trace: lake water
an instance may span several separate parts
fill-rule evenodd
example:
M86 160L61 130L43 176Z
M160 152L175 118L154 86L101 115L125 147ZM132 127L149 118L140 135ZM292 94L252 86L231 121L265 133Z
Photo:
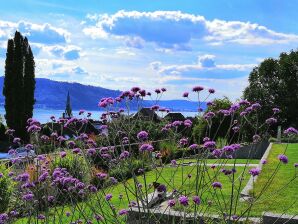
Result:
M50 121L50 118L52 115L56 117L57 118L61 117L64 110L46 109L45 109L38 108L34 109L33 117L42 123L46 123L46 122ZM91 119L98 120L103 112L101 111L87 111L90 112L92 113ZM185 111L181 112L185 117L193 117L199 114L197 113L199 112L183 112ZM0 107L0 115L4 118L5 111L4 107ZM74 110L73 113L74 116L78 116L79 110Z

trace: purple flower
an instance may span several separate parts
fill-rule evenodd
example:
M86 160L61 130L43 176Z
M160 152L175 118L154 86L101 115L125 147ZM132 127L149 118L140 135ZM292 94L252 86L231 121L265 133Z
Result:
M184 92L182 96L186 98L189 96L189 92Z
M65 151L61 151L63 152L60 152L60 157L63 158L67 155Z
M113 196L111 195L113 194L107 194L105 197L106 200L109 201L110 201Z
M87 149L87 154L90 156L92 156L96 154L96 150L94 148L91 148Z
M188 143L188 139L186 138L182 138L181 140L180 138L179 144L182 146L186 146Z
M40 214L37 216L37 219L41 220L45 220L46 217L44 216L46 215Z
M286 155L280 154L278 157L278 158L282 163L287 164L288 162L288 157Z
M33 198L33 194L32 193L28 193L22 196L22 198L23 200L27 201L31 201Z
M114 184L117 184L118 182L116 178L114 177L110 177L110 181Z
M215 115L216 114L212 112L208 112L204 114L203 118L206 120L208 120L214 117Z
M177 127L181 125L182 125L183 122L181 121L174 121L172 124L173 127Z
M17 181L23 182L27 182L28 181L30 176L29 175L28 173L21 173L23 174L19 174L16 178Z
M272 110L274 114L280 113L280 109L278 108L273 108Z
M136 93L142 89L139 87L133 87L132 86L131 91Z
M251 108L254 110L256 110L262 107L261 106L259 103L255 103L251 105Z
M205 89L203 88L205 87L200 86L196 86L194 87L193 87L192 91L195 92L199 92Z
M80 148L76 148L71 151L75 154L81 153L79 152L81 151Z
M262 165L267 164L267 160L266 159L262 159L264 160L261 160L261 163L264 164Z
M166 192L166 186L162 184L160 184L157 188L156 190L159 192Z
M1 215L0 213L0 223L2 224L6 223L7 220L8 222L9 217L6 213L2 213Z
M208 92L211 94L214 94L215 92L215 90L211 88L209 90L208 88Z
M193 198L192 198L194 203L198 205L201 203L200 197L198 196L193 196Z
M141 152L150 151L150 152L154 150L153 146L150 144L142 144L139 149Z
M217 188L221 189L222 188L222 184L219 182L214 182L213 181L212 186L214 189Z
M265 124L272 125L274 124L277 123L277 119L276 119L272 117L270 118L268 118L265 122L267 123Z
M284 131L284 134L291 135L291 134L298 135L298 130L292 127L290 127Z
M46 181L47 177L48 179L49 173L47 172L45 172L41 174L38 179L39 182L43 182Z
M189 146L189 149L194 150L198 149L200 147L196 144L193 144Z
M256 143L260 141L261 139L262 138L258 135L256 133L253 137L253 142Z
M192 125L192 121L188 119L187 119L183 122L186 127L191 127Z
M188 200L189 200L187 196L180 196L178 200L179 200L180 204L184 206L188 206Z
M148 133L145 131L141 131L137 134L137 138L140 140L144 141L148 139Z
M117 213L121 216L129 214L127 213L129 212L125 209L122 209Z
M175 160L171 160L171 164L172 166L176 166L177 165L177 161Z
M161 90L159 89L155 89L155 91L157 94L161 93Z
M253 168L249 170L249 173L254 177L259 175L260 173L260 169L258 168Z
M169 199L171 200L168 200L168 206L170 207L174 207L176 203L177 202L173 199Z
M294 166L296 169L298 167L298 163L295 163Z
M108 175L105 173L97 173L96 175L99 179L103 180L107 178Z
M103 221L104 220L103 216L99 215L100 214L95 214L94 217L97 221Z
M121 159L125 159L129 157L130 155L131 154L127 151L124 151L120 154L119 159L123 160Z
M213 141L206 141L205 143L204 141L204 146L203 144L204 148L209 149L214 149L216 147L216 143Z
M21 140L20 138L14 138L13 141L14 144L19 144Z

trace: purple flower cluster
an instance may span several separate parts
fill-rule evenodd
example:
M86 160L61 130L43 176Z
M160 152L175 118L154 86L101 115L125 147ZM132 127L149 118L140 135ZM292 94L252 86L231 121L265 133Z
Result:
M183 195L184 196L180 196L179 199L178 198L180 204L184 206L188 206L189 202L189 201L188 197Z
M142 144L139 149L141 152L149 151L150 152L154 150L153 146L150 144Z
M254 177L259 175L261 170L258 168L253 168L249 170L249 173Z
M222 184L219 182L214 182L213 181L212 186L215 190L216 188L221 189L222 188Z
M288 157L286 155L282 154L281 153L278 157L278 158L282 163L287 164L288 162Z
M290 127L284 131L284 134L289 135L298 135L298 130L292 127Z
M148 133L145 131L140 131L137 135L138 140L145 141L148 139Z

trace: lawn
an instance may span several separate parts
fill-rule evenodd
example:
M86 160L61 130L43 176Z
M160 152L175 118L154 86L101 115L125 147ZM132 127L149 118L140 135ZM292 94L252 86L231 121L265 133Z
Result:
M268 163L264 165L263 169L260 175L255 184L254 194L257 196L260 194L268 182L268 180L272 180L270 187L266 188L265 192L254 205L251 211L251 215L255 216L260 215L264 212L271 212L281 214L285 213L288 214L298 214L298 168L294 169L294 164L298 162L298 144L289 144L288 146L285 144L274 144L267 161ZM283 164L279 163L278 156L280 154L285 154L289 157L289 164ZM275 177L271 179L272 173L276 173ZM276 171L277 165L279 167Z
M103 212L108 219L113 217L114 215L108 207L112 204L117 208L127 208L129 200L135 200L134 194L128 190L134 187L128 187L127 192L121 183L104 191L107 193L112 193L113 197L109 204L104 199L103 191L101 191L95 195L92 199L86 202L79 203L75 209L68 206L53 208L48 212L51 214L49 222L58 223L69 223L79 219L84 219L84 217L93 217L94 213L103 214ZM169 192L173 190L171 186L175 185L175 188L181 192L194 192L195 186L196 166L191 166L189 167L170 168L172 167L161 168L146 173L146 183L147 185L155 181L166 184ZM223 175L219 171L220 169L225 167L217 167L216 170L206 166L207 170L206 175L213 179L214 177L224 185L220 193L221 196L219 198L221 206L226 206L225 201L229 200L231 187L230 176ZM242 189L245 185L249 178L247 170L244 171L244 167L238 167L235 177L235 186ZM201 208L202 210L206 208L209 200L211 200L214 195L214 191L211 186L212 181L207 181L205 184L205 191L203 195ZM16 223L32 223L34 220L21 219ZM144 179L140 176L137 177L139 183L142 183L145 187ZM127 186L133 186L133 180L131 179L126 182ZM238 177L242 175L243 172L243 181L241 187ZM71 217L65 217L65 212L71 212ZM218 210L218 205L214 204L212 210ZM119 199L119 194L123 194L123 199ZM153 188L149 188L149 192L153 192ZM188 178L188 174L192 174L191 178ZM107 223L113 223L112 221L107 220ZM190 197L194 195L191 193Z
M240 164L258 164L260 161L257 159L207 159L207 164L235 164L233 163ZM177 162L178 164L187 163L195 163L198 161L195 159L192 158L188 159L178 159Z
M275 177L265 193L259 198L250 211L249 216L260 216L264 211L268 211L277 213L298 214L298 206L293 204L298 198L297 190L298 180L293 178L298 175L294 167L294 163L298 162L298 144L291 144L289 145L274 145L265 165L255 185L254 194L258 196L274 171L276 173ZM118 209L127 208L129 201L135 200L135 195L133 192L134 179L130 179L125 183L128 187L125 189L121 183L100 191L92 197L92 199L78 204L75 208L69 206L53 208L48 212L51 214L49 222L56 223L69 223L79 219L84 220L84 216L92 219L95 213L102 214L106 217L106 223L113 223L112 217L117 215L118 210L113 213L108 207L113 205ZM172 191L173 184L180 192L193 192L195 188L196 166L179 166L179 168L166 167L151 171L146 173L146 184L141 176L136 177L137 181L148 188L148 192L153 192L153 187L149 188L148 185L155 181L166 184L168 191ZM206 165L206 173L207 181L206 181L200 209L202 211L209 206L209 212L214 213L221 207L229 206L231 187L231 176L224 175L218 171L224 167L217 167L213 169ZM239 191L241 191L251 176L247 173L250 168L238 167L235 176L235 188L237 189L233 203L237 201L238 205L236 214L241 214L249 206L246 202L238 203L238 196ZM210 206L208 200L214 200L214 191L211 187L211 178L221 182L223 186L218 201ZM286 154L289 158L289 164L279 164L278 155L284 153L286 148ZM245 163L256 164L259 160L236 160L236 163ZM112 193L113 197L109 203L104 200L104 193ZM32 223L34 220L21 219L16 223ZM207 160L208 164L219 163L215 160ZM68 217L64 216L66 211L72 214ZM284 185L288 185L285 189L280 190ZM240 178L244 178L240 187ZM194 207L189 207L188 210L192 211ZM188 174L191 174L191 179L187 178ZM123 199L119 199L119 195L123 195ZM226 167L231 170L231 165ZM179 206L175 209L182 209ZM191 162L194 160L186 160ZM235 161L231 159L231 163ZM226 164L230 164L229 160ZM182 161L178 160L179 164ZM276 171L277 165L279 167ZM188 196L194 195L192 193Z

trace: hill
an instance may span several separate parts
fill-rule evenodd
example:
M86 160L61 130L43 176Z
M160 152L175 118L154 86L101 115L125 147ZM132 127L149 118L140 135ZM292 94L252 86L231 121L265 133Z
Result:
M99 100L104 97L116 97L120 95L121 91L117 90L113 90L89 85L84 85L79 83L63 82L42 78L36 78L36 89L35 94L36 102L35 107L38 108L61 109L65 109L65 104L67 92L70 91L72 108L75 109L82 109L94 110L98 109L97 105ZM174 111L197 111L197 103L191 102L184 100L163 100L159 102L160 106L166 107ZM2 75L0 78L0 88L1 92L0 97L0 104L4 106L4 97L2 93L4 77ZM150 101L145 101L143 106L150 106L154 104ZM206 107L205 103L203 106Z

